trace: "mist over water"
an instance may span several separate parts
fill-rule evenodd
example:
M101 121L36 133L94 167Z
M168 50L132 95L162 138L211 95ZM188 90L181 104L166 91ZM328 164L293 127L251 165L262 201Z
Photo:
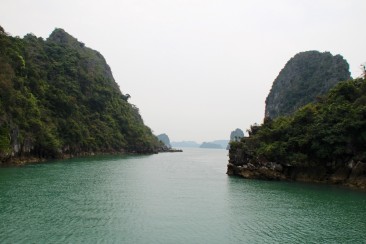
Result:
M324 185L260 181L229 177L225 173L228 159L226 150L204 149L187 149L182 153L169 153L146 156L110 156L76 159L10 168L0 168L0 243L183 243L292 243L296 242L317 243L363 243L366 238L366 193Z

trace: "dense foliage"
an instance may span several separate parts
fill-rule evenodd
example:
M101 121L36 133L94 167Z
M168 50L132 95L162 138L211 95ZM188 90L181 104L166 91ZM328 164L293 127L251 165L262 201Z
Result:
M349 80L350 78L349 66L346 60L344 60L342 56L338 55L333 56L331 53L327 52L322 53L317 51L309 51L299 53L289 60L273 83L273 85L269 94L266 99L266 106L265 113L266 117L277 118L275 117L291 114L299 108L311 102L315 101L316 97L325 94L340 81Z
M357 79L340 83L324 96L314 103L311 103L301 108L292 115L288 116L279 117L273 120L269 118L265 119L262 125L254 125L248 130L249 136L244 138L239 142L231 142L231 153L235 153L240 152L243 159L247 162L251 161L256 162L260 161L265 162L275 162L292 165L308 166L317 165L327 166L344 164L352 160L366 162L366 79Z
M12 157L26 156L49 157L57 157L63 154L76 154L92 152L132 151L143 152L149 152L155 150L160 144L149 128L145 126L137 108L127 102L129 95L123 95L119 89L105 60L101 54L87 47L61 29L56 29L46 41L29 33L23 39L7 35L1 27L0 32L0 161L5 161Z

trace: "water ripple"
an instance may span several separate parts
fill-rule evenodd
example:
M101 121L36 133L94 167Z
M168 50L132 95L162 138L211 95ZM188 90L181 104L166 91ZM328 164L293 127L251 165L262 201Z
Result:
M91 159L79 159L15 168L0 168L0 243L365 243L366 237L366 194L362 193L325 186L278 182L270 182L240 179L225 176L227 158L225 150L205 150L193 149L180 154L163 154L139 157L104 157Z

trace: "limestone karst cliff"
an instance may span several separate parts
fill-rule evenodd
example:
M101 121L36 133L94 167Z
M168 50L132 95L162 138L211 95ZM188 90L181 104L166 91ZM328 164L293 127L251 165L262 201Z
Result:
M345 81L350 79L349 66L347 62L342 56L338 55L333 56L331 53L327 52L322 53L317 51L309 51L299 53L289 60L274 81L271 89L266 99L265 116L273 118L284 115L289 115L302 106L306 105L307 103L315 101L317 97L325 94L336 84L341 81Z

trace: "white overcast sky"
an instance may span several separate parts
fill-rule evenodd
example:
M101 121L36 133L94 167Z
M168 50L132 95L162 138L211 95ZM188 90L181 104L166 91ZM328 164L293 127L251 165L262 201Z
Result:
M273 81L289 59L299 52L309 50L330 51L333 55L340 54L349 62L353 77L360 75L360 64L366 62L366 0L185 0L31 0L1 0L0 13L0 25L13 36L23 36L29 32L46 39L56 27L61 28L103 55L111 67L115 79L123 92L132 95L130 102L138 106L145 122L156 134L167 133L172 141L187 140L194 140L198 142L229 138L230 132L238 127L245 131L251 124L263 121L265 102Z

